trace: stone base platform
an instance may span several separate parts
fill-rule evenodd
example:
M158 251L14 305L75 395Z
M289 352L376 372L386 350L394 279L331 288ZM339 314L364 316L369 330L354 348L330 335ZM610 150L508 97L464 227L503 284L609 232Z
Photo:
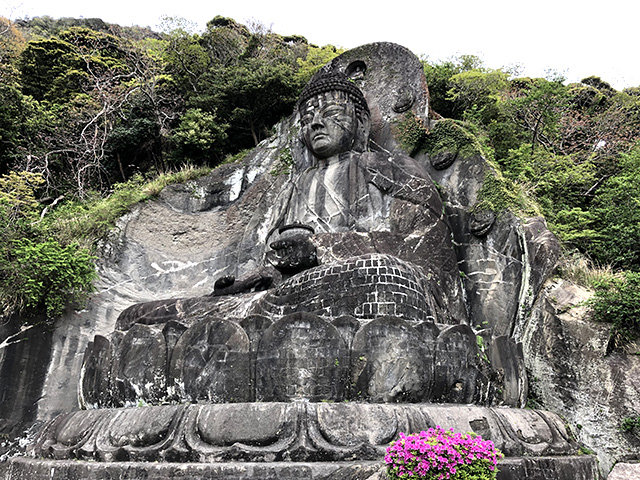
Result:
M402 432L418 432L437 425L459 432L474 432L491 441L507 457L554 457L577 455L579 448L558 416L548 411L445 404L393 404L317 403L298 401L286 403L195 404L132 408L87 410L60 415L42 429L28 451L31 456L59 460L73 459L112 462L220 463L231 462L314 462L377 461L383 458L387 446Z
M285 403L193 404L76 411L61 415L44 426L27 450L28 456L15 458L0 466L0 480L36 480L45 479L68 480L163 480L167 479L240 480L385 480L383 461L387 445L402 432L418 432L437 425L459 432L473 432L491 440L505 456L500 465L499 480L598 480L597 463L593 456L579 455L580 448L557 415L547 411L466 405L438 404L396 404L318 403L297 401Z
M176 479L203 480L386 480L382 462L279 462L267 463L235 462L210 464L196 463L189 464L181 463L111 462L100 462L57 460L45 460L22 457L16 457L5 463L0 463L0 480L42 480L46 479L65 480L172 480ZM505 459L499 463L498 480L598 480L596 459L589 455L560 457L514 457Z

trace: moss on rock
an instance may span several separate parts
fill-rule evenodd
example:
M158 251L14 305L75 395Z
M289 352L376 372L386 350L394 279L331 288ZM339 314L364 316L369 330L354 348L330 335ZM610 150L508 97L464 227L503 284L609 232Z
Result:
M425 139L423 147L426 152L433 155L443 152L450 152L458 154L459 157L464 158L474 155L482 154L482 149L476 137L459 121L451 119L444 119L437 122L429 132Z

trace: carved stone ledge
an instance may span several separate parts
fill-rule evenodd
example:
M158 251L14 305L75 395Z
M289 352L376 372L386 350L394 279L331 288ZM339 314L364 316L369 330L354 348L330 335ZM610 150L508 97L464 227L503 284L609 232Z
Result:
M0 464L0 478L15 480L49 479L53 475L60 480L111 480L115 478L125 478L133 480L257 480L387 480L385 469L381 461L327 462L282 462L266 463L244 462L209 463L153 463L131 462L109 463L68 460L47 460L18 457ZM591 480L598 478L595 458L587 455L562 457L517 457L507 458L499 462L497 480Z
M439 404L396 404L316 403L299 401L288 403L199 404L79 411L59 416L43 429L33 447L33 454L54 459L89 459L103 461L164 461L175 462L276 461L340 461L381 459L389 443L401 432L421 431L437 425L463 432L474 431L491 441L508 456L570 455L577 453L578 445L570 438L559 416L546 411Z

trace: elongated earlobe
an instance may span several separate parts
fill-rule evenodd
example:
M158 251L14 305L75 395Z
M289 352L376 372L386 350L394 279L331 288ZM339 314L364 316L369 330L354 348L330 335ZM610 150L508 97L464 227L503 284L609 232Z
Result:
M353 150L357 152L364 152L368 150L368 143L370 131L371 122L370 121L370 116L366 112L362 111L356 115L357 119L357 123L356 134L353 145Z

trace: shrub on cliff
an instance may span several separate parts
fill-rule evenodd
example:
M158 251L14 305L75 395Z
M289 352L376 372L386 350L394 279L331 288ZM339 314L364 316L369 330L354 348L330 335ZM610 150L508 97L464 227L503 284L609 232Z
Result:
M596 320L612 324L608 351L621 347L635 340L640 338L640 273L628 271L619 275L599 280L594 283L595 293L589 303L591 307Z

